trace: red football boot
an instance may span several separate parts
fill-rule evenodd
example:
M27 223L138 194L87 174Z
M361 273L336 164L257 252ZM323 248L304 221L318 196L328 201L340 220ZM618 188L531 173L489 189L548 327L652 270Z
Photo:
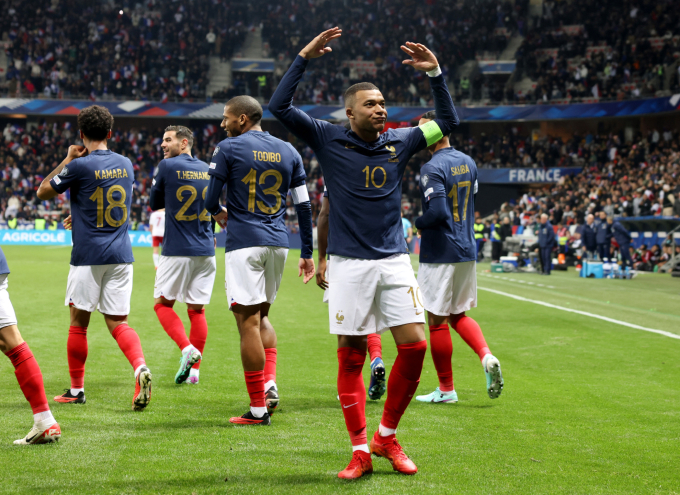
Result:
M397 440L396 435L392 435L384 437L380 436L378 432L376 432L370 443L370 447L371 453L377 456L385 458L390 461L394 470L403 474L412 475L417 474L417 466L406 455Z
M372 460L370 454L360 450L353 451L352 459L348 466L342 471L338 473L338 477L342 479L357 479L367 474L373 473Z
M244 425L260 425L267 426L271 425L270 414L266 413L260 418L255 417L250 410L243 415L239 417L233 417L229 419L229 422L233 424Z
M147 407L150 401L152 385L152 376L150 370L145 365L141 369L139 374L135 381L135 392L133 397L132 406L132 411L142 411Z

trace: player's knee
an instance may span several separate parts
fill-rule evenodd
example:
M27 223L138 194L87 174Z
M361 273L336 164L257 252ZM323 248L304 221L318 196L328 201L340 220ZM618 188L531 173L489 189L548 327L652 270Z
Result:
M171 307L171 309L174 305L175 301L173 300L168 300L161 296L162 297L156 298L154 300L154 305L161 304L164 306Z
M17 325L10 325L0 329L0 351L6 353L22 343L23 341L19 332Z

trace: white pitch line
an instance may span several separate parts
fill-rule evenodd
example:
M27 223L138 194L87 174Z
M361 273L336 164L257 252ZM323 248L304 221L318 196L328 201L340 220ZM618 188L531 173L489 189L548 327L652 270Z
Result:
M599 315L587 312L559 306L545 302L526 298L512 294L492 289L482 287L478 287L478 289L486 291L518 300L568 312L590 317L606 321L612 323L636 329L658 334L680 340L680 335L661 330L649 328Z

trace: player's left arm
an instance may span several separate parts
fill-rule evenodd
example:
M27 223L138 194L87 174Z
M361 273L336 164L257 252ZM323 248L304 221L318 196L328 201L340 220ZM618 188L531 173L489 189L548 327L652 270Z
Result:
M425 71L429 77L437 118L419 127L423 135L418 144L416 152L437 142L445 135L449 135L460 122L445 80L438 62L435 56L427 47L418 43L407 42L401 48L411 59L404 60L402 64L409 65L418 70Z
M311 202L310 202L305 180L306 176L300 155L295 150L296 161L291 182L290 189L291 195L296 209L300 231L302 248L299 264L299 276L305 275L303 280L305 284L315 276L315 267L313 257L313 231Z
M416 227L419 231L424 229L433 228L446 221L447 217L446 204L446 182L444 177L435 169L426 165L421 170L421 174L420 187L424 197L424 201L428 203L428 209L425 214L418 218L415 222Z
M88 154L88 150L84 146L70 145L68 151L67 156L42 182L38 189L37 194L38 198L42 200L48 200L53 198L67 190L76 175L69 172L67 168L65 173L64 168L75 159L83 157Z
M150 203L150 208L155 211L160 209L165 208L165 179L166 165L163 159L159 164L155 176L152 181L152 186L149 197Z
M227 209L219 204L219 200L223 189L228 179L229 165L225 150L228 145L225 139L216 149L212 157L208 172L210 178L208 188L205 199L205 208L212 217L222 228L226 229L228 218Z

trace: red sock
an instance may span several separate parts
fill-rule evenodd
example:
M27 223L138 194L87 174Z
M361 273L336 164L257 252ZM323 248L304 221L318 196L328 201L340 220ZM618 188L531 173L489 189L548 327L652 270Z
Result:
M375 333L368 335L368 350L371 362L377 357L382 358L382 351L381 338L380 334Z
M15 368L15 374L20 387L31 407L34 415L41 412L50 411L45 393L42 374L38 364L34 356L27 343L23 343L10 350L6 354Z
M445 323L440 325L434 325L429 327L430 333L430 350L440 383L439 387L442 392L449 392L454 390L454 386L452 374L452 343L451 336L448 325Z
M418 386L427 347L426 340L415 343L397 345L398 355L389 374L387 396L381 422L383 426L392 429L396 429L401 418L409 404Z
M476 352L481 360L487 354L491 353L488 347L480 327L475 320L470 317L467 317L464 312L460 314L451 316L450 321L451 326L467 344L471 348Z
M145 361L140 340L137 333L125 323L122 323L113 330L112 335L135 371L140 366L145 364Z
M264 373L263 369L258 371L246 371L244 372L247 389L250 397L250 407L266 407L265 401L264 380Z
M67 352L69 371L71 382L71 388L84 388L85 365L88 354L87 331L87 327L70 326L67 344Z
M190 342L186 335L185 329L181 320L172 307L166 306L159 303L153 307L163 328L170 337L178 346L181 350L190 345Z
M337 350L339 365L338 378L337 383L339 396L346 425L353 446L367 444L365 409L366 399L366 391L362 375L362 371L366 357L366 352L350 347L342 347Z
M271 380L272 381L276 382L276 375L277 353L277 348L264 348L266 359L264 371L264 377L265 383Z
M195 346L203 355L208 332L208 327L205 315L205 309L197 311L188 308L188 314L191 324L189 340L191 344ZM191 367L199 370L201 361L199 361Z

